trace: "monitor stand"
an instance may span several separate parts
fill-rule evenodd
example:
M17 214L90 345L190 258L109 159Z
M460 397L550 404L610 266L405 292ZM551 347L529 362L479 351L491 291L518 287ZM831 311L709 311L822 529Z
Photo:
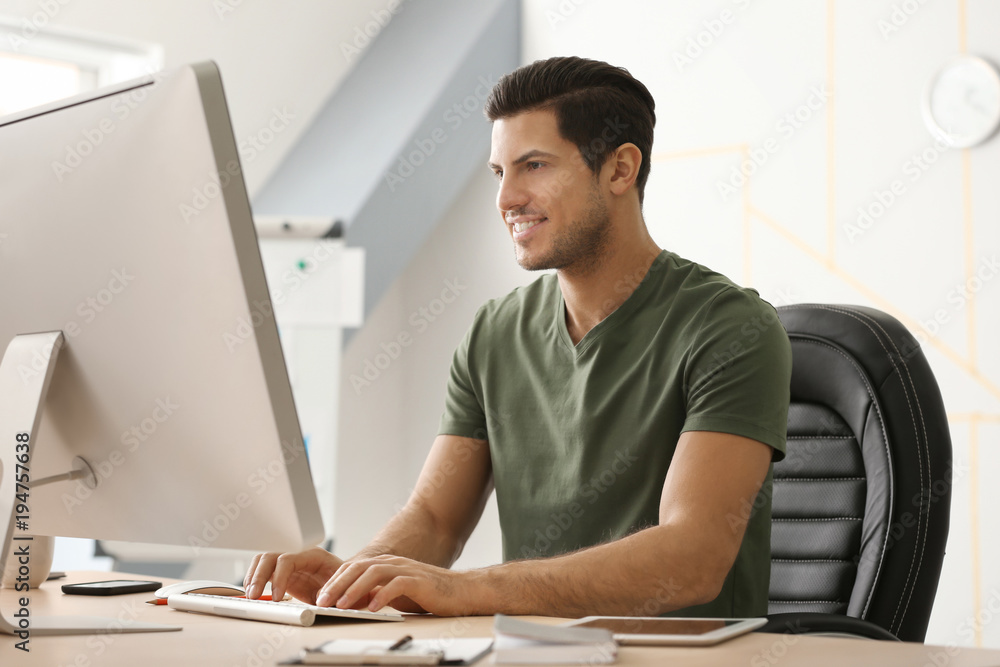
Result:
M11 341L0 363L0 480L0 535L4 536L0 556L0 573L3 569L14 545L27 547L28 554L26 567L30 569L30 510L30 494L32 489L47 483L89 478L91 485L96 485L96 477L86 460L76 457L73 471L37 480L31 480L31 455L46 397L59 351L64 342L62 331L18 335ZM26 616L19 615L23 608L19 605L12 619L0 608L0 634L14 635L25 641L31 636L163 631L181 630L178 626L133 622L125 624L113 618L70 616L37 617L29 603ZM28 484L18 482L22 475L27 475ZM30 598L29 591L15 596Z

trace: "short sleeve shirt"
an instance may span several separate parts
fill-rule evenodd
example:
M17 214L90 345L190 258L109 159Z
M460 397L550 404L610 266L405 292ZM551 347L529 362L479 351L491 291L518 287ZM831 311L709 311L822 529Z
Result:
M635 289L625 301L574 345L566 328L565 304L555 275L547 275L481 307L453 359L439 433L488 439L506 560L552 556L614 540L657 523L664 480L680 434L686 431L716 431L744 436L772 446L775 460L784 457L788 410L791 357L789 341L773 307L751 289L739 287L723 275L663 250L637 286L623 279L621 290ZM716 601L679 611L680 615L751 616L766 614L770 561L770 472L754 506L738 556Z

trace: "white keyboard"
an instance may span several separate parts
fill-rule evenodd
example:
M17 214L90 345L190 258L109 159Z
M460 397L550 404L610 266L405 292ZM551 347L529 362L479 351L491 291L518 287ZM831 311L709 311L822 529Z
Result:
M312 626L318 616L360 620L385 621L402 621L403 617L397 614L325 607L290 601L254 600L236 597L191 593L168 596L168 607L178 610L203 613L250 620L264 621L291 625Z

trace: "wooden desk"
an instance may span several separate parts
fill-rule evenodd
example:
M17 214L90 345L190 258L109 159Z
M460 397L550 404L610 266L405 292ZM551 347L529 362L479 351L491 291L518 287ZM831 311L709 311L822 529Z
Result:
M144 603L153 596L149 593L104 597L63 595L59 588L64 583L142 577L99 572L73 573L67 580L49 582L31 594L30 609L36 615L99 615L117 618L124 624L140 621L184 626L181 632L47 637L30 637L30 654L14 649L15 637L0 636L0 666L78 667L156 665L240 667L265 667L298 654L299 650L336 637L395 638L408 633L418 638L441 637L491 637L492 617L446 618L412 616L403 623L374 623L326 624L305 628L185 613ZM683 665L687 666L732 665L794 667L800 665L812 667L855 665L920 667L924 665L955 667L1000 665L1000 650L961 649L886 642L753 633L711 648L620 647L618 665ZM4 589L0 594L0 604L8 615L15 606L15 591ZM532 620L555 623L559 619L541 618ZM488 656L477 664L493 664Z

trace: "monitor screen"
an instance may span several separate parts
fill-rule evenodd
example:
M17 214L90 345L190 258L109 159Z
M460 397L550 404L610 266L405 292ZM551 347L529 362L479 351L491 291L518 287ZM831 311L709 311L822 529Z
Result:
M322 541L323 529L271 305L219 72L213 63L199 63L0 119L0 352L20 334L63 332L37 432L31 434L31 480L70 471L77 456L84 458L97 481L95 488L83 480L62 481L31 489L30 533L205 547L292 551ZM24 379L45 371L48 355L44 350L17 369ZM11 494L14 464L5 461L0 493ZM23 425L0 422L0 438L12 440Z

